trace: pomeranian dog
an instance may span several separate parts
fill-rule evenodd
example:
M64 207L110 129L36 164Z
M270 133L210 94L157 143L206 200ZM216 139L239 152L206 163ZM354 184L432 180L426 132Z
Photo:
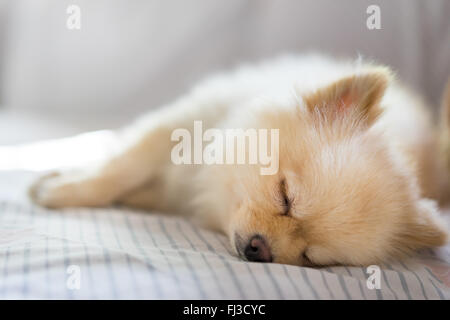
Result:
M441 126L434 125L429 110L420 99L395 81L389 68L362 61L342 61L319 55L309 55L284 57L251 66L244 66L233 72L212 77L175 102L152 112L116 135L122 148L99 166L48 175L38 180L30 189L30 194L36 203L49 208L107 206L115 204L194 216L196 220L227 235L237 255L249 261L282 263L311 266L342 264L349 265L367 265L410 254L421 248L445 245L448 235L444 220L440 216L437 204L448 198L449 182L449 118L450 93L444 96ZM216 153L228 153L236 150L218 142L218 131L229 129L258 129L277 130L270 140L277 148L269 147L274 171L263 174L259 163L226 163L218 161L210 163L198 157L192 161L174 161L174 154L189 160L199 155L198 151L180 150L180 137L173 133L180 129L197 137L196 126L201 120L202 130L213 129L216 134L202 137ZM243 152L249 159L254 151L248 143Z

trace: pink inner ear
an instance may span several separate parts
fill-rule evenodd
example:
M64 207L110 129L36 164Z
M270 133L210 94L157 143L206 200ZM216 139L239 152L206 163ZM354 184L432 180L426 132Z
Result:
M338 106L338 111L340 112L344 111L353 103L354 99L355 98L353 93L349 90L347 90L339 97Z

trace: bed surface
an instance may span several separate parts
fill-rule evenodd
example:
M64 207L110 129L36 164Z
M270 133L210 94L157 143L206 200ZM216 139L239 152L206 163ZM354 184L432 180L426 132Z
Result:
M205 299L425 299L450 299L450 247L424 251L413 258L405 261L381 265L381 290L369 290L366 281L369 276L364 267L333 267L317 269L275 264L247 263L231 255L229 244L224 236L199 228L182 218L121 208L48 210L37 207L30 203L25 195L25 188L37 174L24 171L6 171L0 174L0 299Z

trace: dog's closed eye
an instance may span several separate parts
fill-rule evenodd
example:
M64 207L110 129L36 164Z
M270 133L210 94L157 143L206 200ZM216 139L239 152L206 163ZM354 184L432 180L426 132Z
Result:
M287 188L286 181L284 178L280 183L280 191L282 198L283 204L282 202L283 208L282 216L283 215L289 215L291 209L291 205L292 203L287 194Z

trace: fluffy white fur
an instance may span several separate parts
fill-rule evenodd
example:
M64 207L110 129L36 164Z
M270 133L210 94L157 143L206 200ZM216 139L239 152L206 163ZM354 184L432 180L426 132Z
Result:
M54 174L40 179L31 189L32 198L41 205L53 208L73 206L106 206L116 203L173 213L196 215L198 221L227 234L237 254L245 257L244 250L253 235L264 237L272 261L295 264L368 264L403 255L419 248L444 244L447 239L446 228L439 215L435 200L443 201L447 197L449 179L445 155L438 146L438 135L427 108L420 99L397 82L387 68L364 62L338 60L318 55L285 57L255 65L244 66L230 73L219 74L196 86L191 92L170 104L150 113L118 134L123 148L106 162L94 168L85 168L69 173ZM174 165L169 157L175 142L170 141L171 133L178 128L192 129L195 120L203 120L203 128L280 128L280 170L275 176L261 176L251 165ZM283 199L290 201L288 214L283 214Z

